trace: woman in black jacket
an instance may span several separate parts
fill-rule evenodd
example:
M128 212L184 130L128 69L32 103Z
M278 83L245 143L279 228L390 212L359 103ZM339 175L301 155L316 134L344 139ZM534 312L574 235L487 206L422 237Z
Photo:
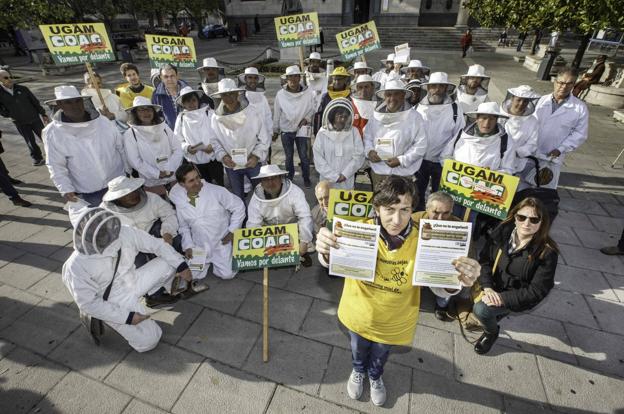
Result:
M483 293L481 300L474 304L473 313L484 327L484 333L477 341L474 348L478 354L484 354L489 351L498 337L499 330L498 320L511 312L519 312L533 308L543 300L554 285L554 279L558 258L558 247L549 235L550 227L550 220L544 206L538 199L529 197L517 204L510 212L508 218L492 231L489 238L480 254L481 274L479 280Z

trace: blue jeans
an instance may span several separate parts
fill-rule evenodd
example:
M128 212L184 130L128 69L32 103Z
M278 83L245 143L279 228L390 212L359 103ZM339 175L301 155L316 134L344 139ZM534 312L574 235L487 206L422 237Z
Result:
M100 205L102 201L103 195L108 191L108 187L95 192L89 193L77 193L77 196L82 199L89 204L89 207L96 207Z
M258 175L260 171L261 165L259 162L256 167L252 168L236 169L226 168L228 179L232 188L232 192L242 200L245 202L244 183L244 177L247 176L250 180L252 182L252 186L255 187L259 181L251 178Z
M509 314L511 312L504 306L500 307L490 306L481 301L478 302L473 305L473 312L475 316L481 323L484 327L484 331L489 334L495 334L498 330L498 321L503 317Z
M383 375L384 366L388 358L391 347L391 345L374 342L366 339L354 332L349 331L351 340L352 360L353 369L357 372L364 373L368 372L370 380L376 380Z
M441 178L442 168L441 163L423 160L420 169L415 174L417 181L416 183L418 191L419 201L415 211L425 211L425 197L427 188L430 180L431 180L431 193L438 192Z
M305 183L310 183L310 162L308 156L308 142L309 138L305 137L296 137L296 132L283 132L281 135L281 139L285 154L285 165L288 172L288 178L292 180L295 174L294 163L294 147L296 142L297 151L301 162L302 175Z

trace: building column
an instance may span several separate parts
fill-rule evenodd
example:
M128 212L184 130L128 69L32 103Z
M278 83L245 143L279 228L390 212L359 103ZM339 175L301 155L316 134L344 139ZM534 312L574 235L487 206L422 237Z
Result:
M469 10L464 7L463 2L462 0L460 0L460 1L457 18L456 22L455 27L459 28L463 28L467 27L467 25L469 17Z

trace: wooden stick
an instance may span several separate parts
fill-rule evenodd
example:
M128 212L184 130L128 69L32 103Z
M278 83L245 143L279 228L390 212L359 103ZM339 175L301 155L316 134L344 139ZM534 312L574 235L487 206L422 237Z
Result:
M362 54L361 57L363 64L364 62L366 66L367 64L367 63L365 55L366 54Z
M269 320L269 314L268 281L269 269L265 266L263 277L263 362L268 362L269 358L268 330Z
M466 208L463 219L464 222L468 222L469 216L471 212L471 210L470 208Z
M104 111L108 111L108 109L106 105L96 79L92 66L90 62L86 62L86 67L89 74L90 81L93 86L96 90L96 92L101 103Z
M300 45L299 50L300 70L303 72L304 70L304 47Z

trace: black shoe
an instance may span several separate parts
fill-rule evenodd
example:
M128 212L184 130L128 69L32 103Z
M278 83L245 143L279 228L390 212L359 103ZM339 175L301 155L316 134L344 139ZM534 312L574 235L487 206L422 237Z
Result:
M306 181L305 180L304 185L306 189L310 189L312 186L312 185L311 181Z
M151 295L145 295L145 300L146 306L151 308L156 307L162 305L167 305L175 303L179 300L179 296L173 296L166 292L164 288L160 288L158 291Z
M488 353L498 338L500 329L498 327L495 334L483 333L480 337L475 344L474 349L477 354L484 354Z
M25 184L22 181L11 177L9 177L9 180L12 185L20 185Z
M23 199L19 196L18 196L11 198L12 203L17 206L26 207L31 207L32 205L33 204Z
M301 266L306 267L311 267L312 265L312 259L309 253L306 253L300 256L300 260Z
M434 310L434 315L437 320L445 322L448 322L453 321L452 320L448 314L448 306L446 307L442 307L435 303Z
M46 164L45 160L41 159L42 160L34 161L33 161L32 165L35 166L42 166Z

